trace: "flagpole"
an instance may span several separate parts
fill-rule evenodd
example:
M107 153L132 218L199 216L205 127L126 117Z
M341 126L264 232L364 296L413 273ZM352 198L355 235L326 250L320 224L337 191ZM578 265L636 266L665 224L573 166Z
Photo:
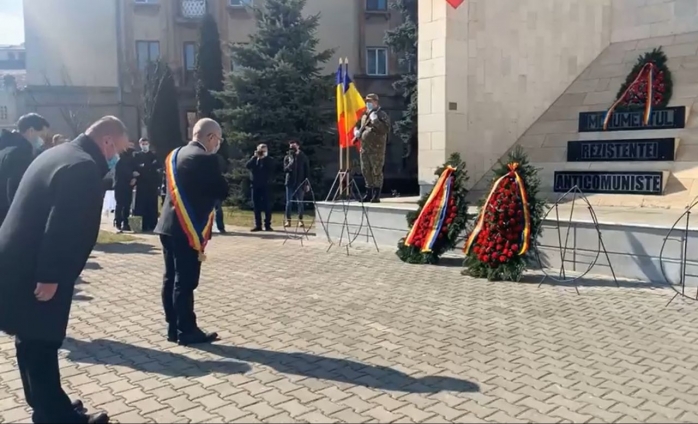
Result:
M349 141L347 137L346 155L346 159L345 163L347 174L346 173L347 185L346 187L347 191L347 199L350 199L350 192L351 188L350 187L351 171L350 151L353 146L348 145ZM349 70L348 65L348 58L345 57L344 64L345 62L345 70L344 72L348 75ZM353 134L348 127L347 129L346 134ZM347 118L344 122L348 122ZM345 113L349 112L345 110Z
M338 142L339 150L339 171L338 175L341 175L344 169L343 159L343 155L341 142L342 134L338 132L339 138L339 144ZM344 70L342 57L339 60L339 68L342 73L340 80L340 84L343 86L343 75ZM343 97L337 99L337 106L341 101L344 105L344 95L343 88L339 91ZM340 177L339 186L339 193L343 193L343 178ZM346 114L346 111L343 112Z

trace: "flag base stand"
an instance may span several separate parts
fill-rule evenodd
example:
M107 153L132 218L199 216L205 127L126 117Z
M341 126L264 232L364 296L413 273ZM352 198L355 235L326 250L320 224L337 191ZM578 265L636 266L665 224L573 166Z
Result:
M367 244L372 241L377 252L380 252L369 218L368 213L363 200L363 196L354 178L353 173L349 170L340 170L337 174L327 196L326 201L332 203L327 218L327 225L325 228L328 241L330 245L327 249L327 253L335 246L344 247L348 256L349 254L349 249L356 240L361 236L365 236ZM341 229L339 241L336 243L332 240L329 234L329 227L332 215L338 205L341 206ZM360 205L361 221L359 225L349 223L350 205L356 205ZM352 232L352 227L357 227L355 231Z

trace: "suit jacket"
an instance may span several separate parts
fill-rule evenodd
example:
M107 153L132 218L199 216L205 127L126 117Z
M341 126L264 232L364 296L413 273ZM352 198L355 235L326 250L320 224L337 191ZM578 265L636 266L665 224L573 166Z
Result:
M197 142L190 142L179 151L175 165L178 177L178 188L180 193L191 207L194 215L192 219L203 226L214 207L216 202L224 200L228 195L228 185L219 167L217 155L207 153L203 146ZM187 240L174 208L168 186L160 218L155 229L155 233Z
M98 236L104 192L102 180L107 172L107 163L98 146L87 136L81 135L75 140L45 151L32 162L21 181L4 223L0 228L0 324L0 330L31 340L61 341L65 336L75 283L82 271ZM37 282L58 283L58 289L53 299L47 302L38 302L33 294Z
M20 133L3 130L0 136L0 226L7 214L21 179L29 165L35 157L35 153L31 144Z

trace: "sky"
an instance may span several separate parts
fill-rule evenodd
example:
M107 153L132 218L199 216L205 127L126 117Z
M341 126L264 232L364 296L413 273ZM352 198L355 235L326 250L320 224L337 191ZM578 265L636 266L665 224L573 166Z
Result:
M19 44L24 42L24 29L22 5L22 0L0 0L0 44Z

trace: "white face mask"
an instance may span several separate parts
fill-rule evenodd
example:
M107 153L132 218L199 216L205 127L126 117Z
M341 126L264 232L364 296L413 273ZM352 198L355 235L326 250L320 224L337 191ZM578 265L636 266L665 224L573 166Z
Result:
M145 152L145 153L149 152L149 145L141 145L140 148L141 146L141 151Z

